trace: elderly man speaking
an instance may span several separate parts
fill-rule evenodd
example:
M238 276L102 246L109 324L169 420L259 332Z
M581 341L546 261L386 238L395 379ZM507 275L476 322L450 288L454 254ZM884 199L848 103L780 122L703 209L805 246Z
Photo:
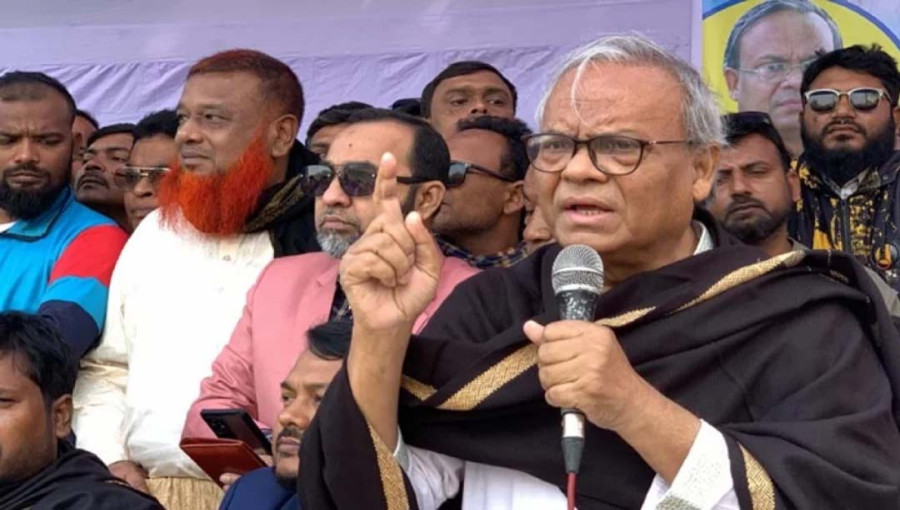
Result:
M767 260L760 250L736 244L695 204L709 193L722 130L714 99L696 71L640 36L611 36L576 53L555 78L541 110L541 131L527 140L533 166L543 172L538 199L559 244L544 247L512 269L485 272L458 286L419 337L409 335L414 320L434 296L439 271L438 252L417 214L401 216L392 156L385 156L376 186L379 216L341 262L341 282L356 318L346 367L334 380L303 443L301 493L305 508L434 509L462 489L462 509L563 509L567 500L558 408L578 408L587 418L583 461L570 503L582 510L621 508L897 508L900 503L900 435L897 424L898 338L868 279L857 264L841 255L790 253ZM562 247L577 244L592 246L605 262L605 291L599 299L594 322L561 320L549 275Z

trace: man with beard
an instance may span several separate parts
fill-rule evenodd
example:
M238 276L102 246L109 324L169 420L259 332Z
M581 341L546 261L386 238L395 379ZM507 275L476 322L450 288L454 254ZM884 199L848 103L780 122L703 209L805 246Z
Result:
M895 130L900 117L897 100L900 89L900 72L894 59L876 46L868 48L859 45L823 55L808 68L804 75L801 90L803 94L802 135L805 150L800 160L801 201L798 207L798 220L793 232L798 241L814 249L840 250L853 255L862 263L876 270L894 289L900 289L900 182L897 175L900 168L900 156L895 151Z
M106 126L96 131L88 138L81 168L73 174L74 188L77 200L98 212L116 221L121 227L130 232L132 228L127 216L124 203L124 190L115 183L115 175L122 172L128 161L134 141L134 124L123 123Z
M439 253L416 216L403 218L390 168L378 169L378 217L341 260L341 283L354 314L350 351L303 437L299 488L303 505L320 510L357 508L362 500L367 510L394 508L435 509L462 487L463 510L566 508L593 510L617 508L897 508L900 503L900 340L883 306L872 306L873 285L851 258L841 253L793 252L764 261L759 250L733 241L697 203L708 196L723 134L716 101L696 69L640 36L608 36L574 52L554 76L539 112L541 132L526 139L531 163L541 171L539 198L557 241L512 267L482 272L460 285L419 335L411 335L411 320L434 295ZM600 292L589 320L565 320L554 287L582 288L587 283ZM578 451L561 442L560 409L579 410L584 420L567 411L566 432L585 440ZM603 268L580 261L591 254L601 257Z
M456 133L445 135L452 161L449 173L448 189L441 208L435 220L435 232L439 234L438 242L445 256L461 258L476 268L509 267L528 255L525 244L521 242L522 220L524 206L523 181L529 165L523 138L532 132L519 120L485 115L460 121Z
M126 241L125 233L110 220L76 202L68 183L73 147L72 125L75 108L71 95L59 82L41 73L11 72L0 77L0 269L0 311L17 310L41 315L57 327L76 357L81 357L97 340L104 326L109 283L117 259Z
M144 117L134 128L134 143L127 166L114 176L117 185L123 190L125 210L132 232L147 215L158 207L158 190L163 177L170 171L170 167L178 156L178 149L174 140L178 126L178 119L174 110L161 110Z
M323 252L278 259L267 267L249 293L243 315L230 340L213 364L212 375L203 381L198 398L189 411L183 437L215 437L200 415L203 409L244 409L265 428L272 428L282 407L278 389L279 380L289 371L291 362L306 348L306 332L314 325L351 316L352 312L338 282L338 269L341 258L374 220L373 196L375 173L384 153L395 155L405 213L417 212L426 225L430 225L442 202L449 164L449 152L441 136L424 120L388 110L369 109L359 111L347 119L345 129L336 135L324 163L307 167L306 191L315 197L317 236ZM447 257L441 269L437 296L415 320L414 331L419 332L456 285L477 272L460 259Z
M705 206L721 223L724 229L745 243L763 249L770 258L794 250L804 251L809 248L788 237L787 226L789 217L799 196L800 186L796 171L792 168L790 156L779 134L768 115L762 112L742 112L722 117L727 131L726 139L729 145L722 150L711 193ZM894 317L900 316L900 301L895 291L871 269L866 269Z
M478 61L462 61L452 63L424 87L421 96L421 113L435 128L446 139L458 130L458 124L461 120L487 115L508 118L515 117L517 102L517 92L515 86L498 70L489 64Z
M249 289L272 258L302 253L315 246L311 199L299 191L303 166L318 160L295 140L304 106L300 81L287 65L265 54L249 50L231 50L201 60L191 68L177 108L179 161L163 180L159 194L160 209L148 215L133 234L116 269L110 291L109 321L100 346L85 359L75 394L75 429L81 446L97 454L118 475L134 487L153 493L169 510L217 508L222 492L178 446L185 416L216 355L223 349L240 315Z
M103 463L92 454L72 447L68 440L71 433L72 405L72 391L77 373L77 360L56 330L39 317L15 312L0 312L0 453L0 510L122 510L163 510L153 498L126 486L112 475Z
M261 468L236 479L227 491L220 510L298 510L300 506L296 491L297 480L299 475L299 451L303 433L309 426L328 387L340 368L348 352L352 325L351 320L343 319L321 324L309 330L307 347L299 356L288 374L280 384L281 409L273 428L273 467Z

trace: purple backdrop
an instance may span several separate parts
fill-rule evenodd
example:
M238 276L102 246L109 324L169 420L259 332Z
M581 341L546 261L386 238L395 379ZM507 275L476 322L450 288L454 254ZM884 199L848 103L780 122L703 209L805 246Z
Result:
M566 52L603 34L638 30L682 56L698 61L700 0L248 0L78 0L41 0L6 4L0 22L0 73L13 69L41 70L57 77L69 86L80 106L94 113L102 123L134 121L150 111L176 105L187 68L198 58L217 51L235 47L257 48L287 61L300 76L308 99L303 133L317 111L338 101L359 100L384 106L399 98L419 96L422 86L447 64L458 59L479 59L495 64L520 88L519 116L533 125L535 108L552 68Z

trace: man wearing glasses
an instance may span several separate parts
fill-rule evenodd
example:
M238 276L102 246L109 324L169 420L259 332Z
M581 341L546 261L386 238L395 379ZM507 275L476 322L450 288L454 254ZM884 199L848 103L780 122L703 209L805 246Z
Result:
M550 276L561 246L546 247L512 267L482 272L458 287L419 335L412 335L411 320L431 299L439 254L415 218L404 220L399 204L385 199L403 191L379 169L376 196L381 229L371 229L341 260L341 283L355 316L346 366L333 380L301 445L301 497L303 506L323 510L358 507L435 509L462 488L462 510L553 509L578 508L895 508L900 504L900 439L890 383L900 376L889 354L900 342L884 309L870 306L865 294L835 282L859 267L843 254L791 252L771 261L730 237L696 203L708 196L723 136L716 101L696 70L640 36L608 36L572 54L552 81L540 111L541 132L527 139L529 158L540 172L539 201L560 246L588 245L602 257L605 271L593 321L561 321ZM568 478L561 445L560 408L578 408L586 418L583 457L577 479Z
M531 132L525 124L519 120L490 116L482 116L459 121L457 132L446 137L451 159L446 192L434 225L443 255L461 258L476 268L509 267L529 254L521 240L524 204L523 181L529 165L522 138Z
M853 255L862 263L879 272L894 289L900 288L900 220L897 173L900 168L900 158L895 151L895 130L900 118L897 101L900 90L900 72L894 59L876 47L854 46L824 55L806 70L801 87L803 96L802 135L805 150L800 160L801 198L794 235L797 240L814 249L840 250Z
M816 57L816 53L830 51L843 47L841 36L836 24L824 10L807 0L767 0L747 11L736 23L727 41L724 58L724 74L731 98L737 102L739 111L760 111L769 113L793 157L798 157L803 150L798 119L801 108L799 89L803 69Z
M267 267L249 293L246 308L229 342L213 364L212 375L202 382L200 395L189 411L183 435L187 437L212 437L213 433L200 416L202 409L244 409L265 428L272 429L283 406L279 384L290 371L298 355L306 349L308 329L331 320L352 319L353 312L338 281L339 264L345 254L356 249L354 244L365 232L378 230L374 200L376 174L386 152L395 168L402 214L416 213L426 227L431 224L443 198L449 160L447 147L440 135L424 120L388 110L370 109L358 111L349 118L344 129L336 135L322 164L308 166L304 191L314 196L317 237L323 251L277 260ZM459 283L477 272L459 258L446 257L437 275L437 291L433 301L414 320L414 331L420 331L442 302ZM231 484L237 476L225 474L222 481ZM393 256L394 252L388 248L384 256Z
M147 215L158 207L158 191L160 182L178 156L178 150L174 139L178 126L177 114L172 110L163 110L148 115L137 124L134 130L134 143L129 159L129 164L120 171L115 174L115 183L124 191L124 205L132 232Z

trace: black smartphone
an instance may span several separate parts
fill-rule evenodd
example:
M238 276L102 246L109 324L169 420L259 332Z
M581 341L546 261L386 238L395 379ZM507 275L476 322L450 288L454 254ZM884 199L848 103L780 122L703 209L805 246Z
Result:
M271 442L246 411L242 409L206 409L201 411L201 416L217 437L225 439L236 439L242 441L255 450L263 450L268 456L272 454Z

